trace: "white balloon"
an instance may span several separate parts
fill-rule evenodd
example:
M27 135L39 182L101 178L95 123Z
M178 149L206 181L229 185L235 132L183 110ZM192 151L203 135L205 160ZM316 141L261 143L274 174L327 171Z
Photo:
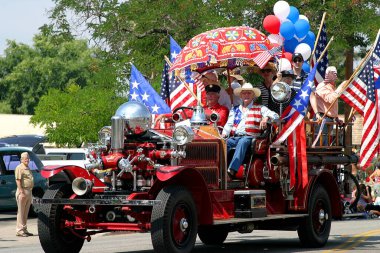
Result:
M268 35L268 38L271 43L275 43L281 46L283 45L284 38L281 35L277 34L272 34Z
M281 58L278 62L278 66L279 72L286 70L291 70L292 68L291 64L289 60L285 58Z
M303 19L309 22L309 19L304 15L299 15L299 19Z
M273 11L276 17L277 17L281 20L282 20L286 19L290 12L290 8L289 4L285 1L279 1L277 2L276 2L273 8Z
M311 48L308 44L304 43L300 43L295 49L295 53L299 53L302 54L304 61L307 61L309 58L311 54Z

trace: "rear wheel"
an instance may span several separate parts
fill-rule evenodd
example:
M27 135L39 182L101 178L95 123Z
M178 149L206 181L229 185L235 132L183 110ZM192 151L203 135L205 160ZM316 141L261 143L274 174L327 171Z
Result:
M77 230L73 231L65 227L65 220L75 221L75 217L72 216L64 211L63 206L64 205L52 204L41 205L40 211L38 214L38 232L41 245L45 252L79 252L83 246L86 230ZM45 192L44 198L48 199L67 198L72 194L71 185L67 184L54 184Z
M153 247L156 252L181 253L187 253L192 251L195 243L197 232L197 211L192 196L184 187L170 186L161 190L156 199L161 200L161 204L154 206L152 211L151 224L151 235Z
M317 184L314 189L309 201L309 215L305 219L300 225L297 231L300 240L303 246L310 247L321 247L325 245L328 239L330 233L331 225L331 205L329 197L327 192L323 186Z
M219 245L223 243L226 239L228 235L228 230L223 228L211 227L205 227L199 229L198 234L199 237L202 242L207 245Z

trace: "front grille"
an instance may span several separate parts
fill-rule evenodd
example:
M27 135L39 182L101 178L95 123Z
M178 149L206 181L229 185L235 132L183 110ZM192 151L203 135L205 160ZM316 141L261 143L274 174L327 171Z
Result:
M208 165L219 165L219 146L217 142L211 142L199 143L195 142L188 145L187 144L186 151L186 158L181 160L181 165L198 165L204 167Z
M217 188L218 186L218 168L216 167L206 167L208 168L202 167L196 167L196 168L202 175L209 187L213 188Z
M219 143L215 142L194 142L186 146L186 158L181 160L179 165L188 166L194 168L200 172L205 180L209 188L218 188L219 184L219 175L220 157L219 153L220 151L219 147Z

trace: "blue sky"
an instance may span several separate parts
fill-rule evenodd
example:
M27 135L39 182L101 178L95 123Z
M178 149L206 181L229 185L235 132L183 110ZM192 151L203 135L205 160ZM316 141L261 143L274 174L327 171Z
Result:
M19 43L24 43L29 45L33 45L33 36L39 32L38 28L44 24L49 22L47 11L54 6L53 0L0 0L0 54L2 55L4 50L7 46L6 41L7 39L14 40Z

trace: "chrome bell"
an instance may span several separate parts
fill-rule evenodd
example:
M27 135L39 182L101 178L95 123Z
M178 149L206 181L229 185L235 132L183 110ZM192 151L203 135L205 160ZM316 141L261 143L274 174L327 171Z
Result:
M192 125L193 124L203 125L207 124L207 122L206 115L205 115L203 107L199 105L198 105L194 108L193 115L190 121Z

